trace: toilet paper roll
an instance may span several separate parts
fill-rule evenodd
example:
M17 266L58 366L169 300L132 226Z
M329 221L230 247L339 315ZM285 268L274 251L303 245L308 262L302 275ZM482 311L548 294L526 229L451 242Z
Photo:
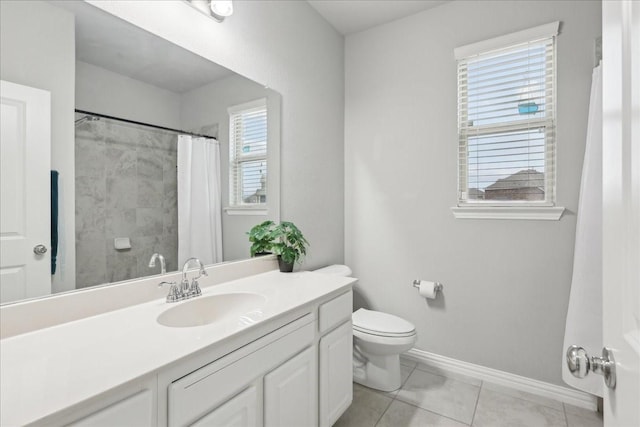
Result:
M422 297L430 299L435 299L437 294L436 283L431 281L421 280L420 281L419 292Z

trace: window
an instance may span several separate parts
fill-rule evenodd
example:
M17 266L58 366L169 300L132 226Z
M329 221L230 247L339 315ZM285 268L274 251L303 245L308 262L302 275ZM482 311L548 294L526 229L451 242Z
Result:
M553 207L555 202L555 40L559 22L546 25L456 49L455 54L458 61L458 116L459 172L458 207L471 207Z
M229 171L230 193L230 206L237 208L266 208L267 196L267 114L266 99L262 99L228 108L230 120L230 164Z

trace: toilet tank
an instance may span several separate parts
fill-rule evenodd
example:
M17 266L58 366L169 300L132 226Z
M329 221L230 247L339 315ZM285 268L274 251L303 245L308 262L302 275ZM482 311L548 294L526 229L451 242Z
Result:
M313 271L318 273L332 275L348 277L352 276L352 270L348 266L344 265L334 264Z

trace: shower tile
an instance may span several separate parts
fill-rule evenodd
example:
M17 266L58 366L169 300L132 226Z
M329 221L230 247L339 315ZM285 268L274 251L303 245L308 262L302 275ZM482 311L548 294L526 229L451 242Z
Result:
M118 251L112 249L106 256L107 274L108 282L114 282L131 279L132 278L138 277L137 268L137 257L128 251ZM111 247L113 248L113 241L108 239L107 244L111 243Z
M400 401L395 400L389 407L376 426L379 427L415 427L432 426L463 427L468 425L436 414Z
M142 208L162 208L164 195L163 196L164 185L162 181L146 179L147 178L139 178L137 181L137 207Z
M91 238L84 238L76 241L76 252L78 256L76 260L76 288L82 288L99 284L106 283L106 268L105 257L106 255L103 238L98 235Z
M137 168L137 154L135 150L131 149L126 149L119 147L109 145L105 150L105 174L109 177L126 177L132 179L136 178Z
M101 132L107 145L116 146L120 148L134 150L138 144L138 140L142 132L141 127L121 122L110 120L101 120L103 127Z
M82 238L86 235L98 232L103 233L105 228L105 187L104 178L84 176L76 178L75 187L75 218L76 238Z
M173 236L164 236L161 243L162 247L162 252L165 257L167 271L173 271L177 270L183 266L178 264L178 242L177 235Z
M138 179L143 178L147 178L162 181L163 177L163 160L156 150L146 149L139 149L137 155L137 173Z
M82 176L76 177L75 186L76 198L81 198L89 200L94 204L104 204L106 197L106 182L103 176Z
M480 393L476 411L473 421L473 426L509 427L516 425L526 427L562 427L566 426L565 418L563 411L558 410L526 400L518 398L483 388Z
M178 220L177 209L174 207L165 210L163 216L163 234L166 236L171 236L175 237L176 241L178 236Z
M148 267L148 264L153 253L159 253L166 257L164 249L162 246L162 240L161 236L149 236L145 237L138 237L132 238L132 252L137 256L137 271L140 276L144 276L156 274L160 273L160 266L158 261L156 267L152 268Z
M106 206L108 212L112 212L115 210L129 209L136 206L137 200L137 186L132 184L131 180L126 177L114 176L106 179Z
M162 210L150 208L138 208L136 212L137 220L137 228L135 233L135 237L152 236L161 235L163 232L163 215Z
M357 384L353 384L353 401L351 405L347 410L337 421L332 427L374 427L382 415L394 399L388 397Z
M463 382L415 369L405 384L399 391L396 398L405 402L409 403L467 424L471 423L480 387Z
M135 234L137 227L137 213L135 208L131 208L129 209L107 209L105 228L105 235L108 238L123 237L129 237Z
M94 177L103 176L105 165L105 147L103 142L94 138L84 138L76 136L75 143L75 174L76 178L81 177Z
M142 133L141 131L138 142L140 147L146 149L166 149L167 145L166 141L176 134L156 129L150 128L146 128Z
M101 134L101 127L97 123L90 121L83 121L83 122L75 126L75 136L77 140L77 138L90 139L97 139ZM85 116L82 114L76 114L76 120Z
M168 187L165 183L162 201L162 206L165 212L168 213L171 211L177 212L177 188L169 186Z

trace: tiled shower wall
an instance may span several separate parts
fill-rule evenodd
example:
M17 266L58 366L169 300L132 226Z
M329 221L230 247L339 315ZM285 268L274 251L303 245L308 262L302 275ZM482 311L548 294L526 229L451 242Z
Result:
M177 134L107 119L95 121L86 121L76 126L75 170L76 176L76 282L78 288L150 275L159 273L159 262L153 270L148 265L151 255L156 251L165 257L168 271L177 270L177 253L178 239L176 149ZM115 237L130 237L131 249L117 251L114 247Z

